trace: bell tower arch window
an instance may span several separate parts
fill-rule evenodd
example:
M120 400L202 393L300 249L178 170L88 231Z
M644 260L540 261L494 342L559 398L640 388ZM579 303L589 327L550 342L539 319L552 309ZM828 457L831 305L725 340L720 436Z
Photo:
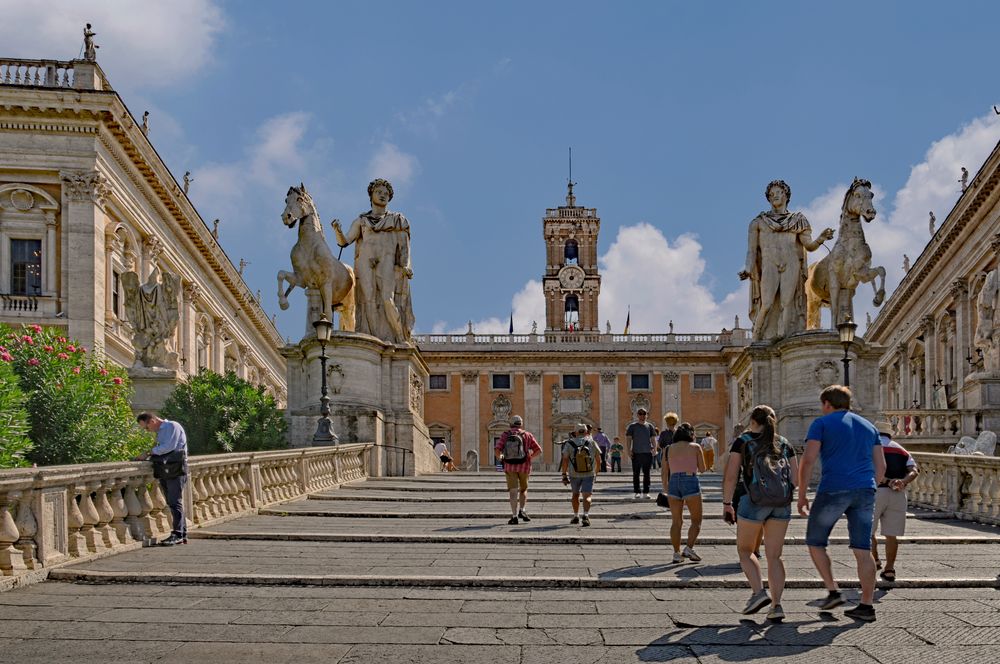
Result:
M564 309L564 329L571 330L578 329L580 320L579 303L579 297L575 294L566 295Z
M564 265L574 265L579 263L579 245L576 239L570 239L565 243L564 250Z

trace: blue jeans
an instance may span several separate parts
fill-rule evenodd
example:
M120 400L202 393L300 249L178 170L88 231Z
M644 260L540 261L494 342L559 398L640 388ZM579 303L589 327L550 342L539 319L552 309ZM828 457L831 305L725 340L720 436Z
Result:
M697 474L679 473L670 474L668 485L668 496L678 499L684 499L701 493L699 480Z
M791 505L777 507L759 506L753 503L748 494L743 494L740 498L737 504L737 515L739 519L755 523L763 523L768 520L779 520L790 521L791 517Z
M874 507L876 491L873 487L832 492L817 493L811 507L806 534L806 545L814 547L827 548L829 541L829 536L836 523L844 514L847 518L850 548L861 550L870 550Z

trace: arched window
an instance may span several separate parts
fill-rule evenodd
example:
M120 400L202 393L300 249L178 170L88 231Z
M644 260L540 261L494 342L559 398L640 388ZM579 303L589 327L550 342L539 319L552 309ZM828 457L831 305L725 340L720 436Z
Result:
M565 264L578 264L579 258L579 250L578 241L571 239L566 242L564 249L564 254Z
M565 298L564 325L564 329L574 331L578 328L579 322L579 303L578 296L574 294L570 294Z

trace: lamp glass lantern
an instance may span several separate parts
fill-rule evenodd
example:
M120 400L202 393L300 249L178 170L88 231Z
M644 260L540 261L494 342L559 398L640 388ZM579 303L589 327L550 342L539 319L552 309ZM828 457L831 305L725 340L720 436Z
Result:
M848 353L851 345L855 339L855 333L858 326L853 321L850 316L846 316L842 322L837 325L840 341L844 349L844 356L842 360L844 367L844 383L845 387L849 387L850 383L849 369L850 359Z

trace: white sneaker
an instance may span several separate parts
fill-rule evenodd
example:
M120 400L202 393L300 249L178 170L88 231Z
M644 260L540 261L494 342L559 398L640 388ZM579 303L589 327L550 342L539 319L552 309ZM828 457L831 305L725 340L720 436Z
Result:
M684 561L684 557L682 553L680 552L674 552L673 555L672 562L675 563L683 563Z
M694 550L687 546L685 546L682 553L682 556L689 559L694 562L698 562L702 560L702 559Z
M640 499L641 496L640 493L635 493L634 498L636 500Z
M650 494L646 493L642 494L642 496L643 499L651 499L651 498Z

